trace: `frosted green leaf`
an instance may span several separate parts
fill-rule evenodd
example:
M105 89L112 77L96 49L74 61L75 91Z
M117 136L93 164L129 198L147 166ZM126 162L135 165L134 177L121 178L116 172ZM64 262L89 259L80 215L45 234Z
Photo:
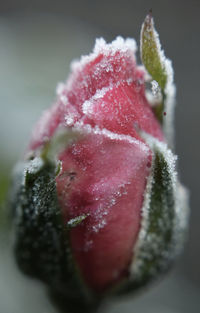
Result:
M168 87L166 86L174 80L170 77L173 72L172 70L170 61L165 58L163 50L161 50L161 47L158 34L154 27L154 21L150 12L146 17L144 22L142 26L141 33L140 47L141 57L143 63L146 69L151 76L153 81L157 82L161 90L162 98L161 102L153 108L156 116L161 123L163 122L163 116L167 101L168 93L170 92Z
M79 313L82 312L83 307L87 307L89 312L90 306L97 305L97 299L92 297L82 278L81 274L74 259L70 242L70 234L71 228L65 226L62 215L57 196L55 176L56 176L56 164L44 160L38 157L20 165L17 169L14 177L12 195L11 206L15 220L15 256L18 264L22 271L31 276L36 277L48 284L50 288L51 298L60 306L65 305L71 306L71 312ZM84 220L88 215L78 217L73 223L74 226ZM60 296L60 290L62 291Z
M174 192L173 179L170 172L170 165L164 154L156 148L155 151L155 156L150 201L149 205L148 224L146 234L143 239L143 243L138 254L138 256L140 263L138 270L138 282L145 283L161 272L167 269L173 254L175 226L174 222L175 220L175 196Z
M153 79L157 81L161 89L164 90L167 80L167 74L166 70L165 65L164 55L160 45L159 37L154 27L154 22L150 12L146 17L144 22L142 26L141 35L141 48L140 46L141 52L141 58L144 65L149 73L152 77Z
M124 282L119 289L119 293L125 293L141 287L149 283L160 274L166 271L170 267L175 256L178 243L177 232L181 231L179 223L176 223L177 218L176 197L176 188L175 157L166 147L164 144L158 143L156 141L152 143L152 148L154 152L154 157L152 169L152 173L149 178L145 195L144 204L142 211L142 223L138 241L135 248L133 262L131 268L132 277L128 283Z

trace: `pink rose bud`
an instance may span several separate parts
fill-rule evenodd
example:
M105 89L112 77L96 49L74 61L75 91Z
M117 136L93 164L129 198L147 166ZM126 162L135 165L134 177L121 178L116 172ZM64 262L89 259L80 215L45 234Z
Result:
M77 312L77 301L81 303L81 310L85 307L90 308L108 293L125 293L138 288L149 282L161 272L167 270L181 246L187 219L187 197L185 191L178 181L175 169L176 157L170 149L172 127L171 123L173 110L175 89L173 83L173 73L170 61L166 59L160 48L158 37L153 25L152 17L148 14L143 25L141 35L141 56L144 66L138 66L136 62L136 44L134 40L119 37L108 45L102 38L96 41L93 53L72 64L71 73L66 83L57 85L57 102L44 113L35 128L26 156L25 164L17 180L20 184L14 202L16 221L16 240L15 249L18 263L23 271L46 282L57 299L66 299L68 307ZM152 82L152 90L147 90L145 82Z

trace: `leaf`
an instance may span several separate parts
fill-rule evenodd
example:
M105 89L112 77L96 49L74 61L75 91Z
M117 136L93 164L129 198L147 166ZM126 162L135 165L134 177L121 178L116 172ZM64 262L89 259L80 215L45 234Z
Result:
M163 115L166 108L166 104L169 90L166 91L167 84L170 79L170 73L173 72L171 67L171 63L165 58L164 53L161 49L158 33L156 31L154 27L154 23L151 12L146 16L146 17L141 30L140 48L141 56L142 61L146 69L151 76L153 81L154 80L159 84L161 91L162 99L160 103L153 107L154 112L159 121L163 124Z
M152 186L148 220L148 227L144 238L142 247L140 249L138 257L141 261L141 265L139 270L140 274L139 280L143 283L157 275L168 268L172 255L173 241L175 213L175 197L172 178L169 169L169 165L165 157L157 148L155 151L155 155L153 179L153 186Z
M29 275L39 279L47 283L54 298L65 298L65 306L70 306L70 304L79 299L79 306L90 306L90 299L91 295L82 279L82 277L74 259L71 249L70 240L70 229L65 226L57 197L55 178L56 173L54 164L43 160L39 158L36 158L20 166L15 176L13 191L12 208L15 218L15 255L19 266L22 271ZM86 218L86 216L82 216L75 222L77 223Z
M16 233L15 252L18 263L21 269L26 273L32 276L37 277L48 283L62 279L66 274L66 269L64 264L66 256L66 251L64 234L62 230L62 223L61 214L57 199L54 172L55 169L53 165L49 163L44 163L41 159L37 158L25 164L24 171L26 173L21 172L16 180L18 185L18 189L13 202L13 207L15 216L16 228ZM19 177L21 174L21 183L19 186Z
M128 283L124 282L120 288L119 286L119 293L122 294L135 290L149 283L159 275L167 270L171 264L174 258L176 246L176 234L178 225L176 225L176 208L174 184L174 177L172 177L173 167L169 162L164 152L157 147L155 145L153 149L155 154L153 172L150 185L150 190L147 190L148 194L149 203L147 208L144 208L147 215L145 218L145 225L144 222L144 215L142 223L137 245L134 251L134 256L132 266L132 277Z
M167 80L167 74L165 66L165 58L160 45L159 37L154 27L154 24L153 19L151 13L149 13L146 17L141 30L141 48L140 46L141 54L141 58L144 65L147 70L152 77L153 79L157 81L161 89L164 90Z

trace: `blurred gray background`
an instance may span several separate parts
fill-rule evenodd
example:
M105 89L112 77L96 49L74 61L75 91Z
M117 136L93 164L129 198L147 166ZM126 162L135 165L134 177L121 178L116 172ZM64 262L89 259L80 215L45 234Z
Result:
M139 297L120 300L116 300L103 312L146 313L200 313L200 209L199 174L200 151L199 143L200 127L199 73L200 69L200 44L199 40L200 28L200 1L158 0L147 1L141 0L134 1L122 0L100 0L46 1L0 0L0 202L3 203L10 173L14 163L21 157L28 141L32 127L44 109L48 107L55 99L55 88L58 82L64 80L68 76L70 60L90 52L94 44L95 38L101 36L110 41L118 35L133 37L139 42L140 27L148 10L152 7L157 29L167 56L173 60L177 90L176 127L176 151L179 157L179 165L182 181L190 189L191 219L189 238L184 253L177 263L173 271L161 282ZM43 286L39 283L28 279L19 273L15 266L10 248L12 240L6 231L3 213L0 211L1 242L0 249L0 313L55 313L55 310L48 301Z

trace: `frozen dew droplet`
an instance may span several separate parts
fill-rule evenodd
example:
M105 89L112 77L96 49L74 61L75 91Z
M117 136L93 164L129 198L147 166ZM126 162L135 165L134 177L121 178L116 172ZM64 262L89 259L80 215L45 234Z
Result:
M155 96L159 95L160 91L160 88L158 82L155 80L154 79L151 83L152 87L152 92L153 96Z

